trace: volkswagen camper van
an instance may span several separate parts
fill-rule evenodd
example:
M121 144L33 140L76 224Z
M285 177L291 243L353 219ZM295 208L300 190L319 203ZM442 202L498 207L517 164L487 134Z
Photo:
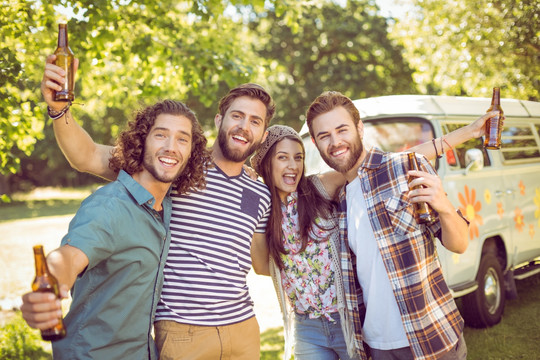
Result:
M446 281L455 297L462 299L458 302L462 314L467 324L474 327L488 327L498 323L502 316L506 299L516 297L515 280L540 272L540 103L510 99L500 99L506 117L502 135L502 146L500 150L484 150L483 139L474 139L447 151L444 156L433 163L440 177L450 200L470 221L468 237L469 245L464 254L456 254L446 250L437 240L437 251ZM363 142L368 147L377 147L385 151L397 152L444 135L473 121L486 112L491 102L490 98L402 95L397 95L354 100L365 126ZM301 132L306 150L306 175L328 170L309 136L307 124L303 125Z

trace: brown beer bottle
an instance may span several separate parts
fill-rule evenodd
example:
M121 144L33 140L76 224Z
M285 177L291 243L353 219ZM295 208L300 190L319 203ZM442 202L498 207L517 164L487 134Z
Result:
M59 286L57 280L49 271L44 254L42 245L37 245L33 247L34 254L36 275L32 285L32 290L35 292L50 292L55 294L59 299L61 298L59 290ZM62 339L66 336L66 330L61 316L57 325L52 328L44 330L41 330L42 339L48 341L54 341Z
M503 121L502 121L504 114L503 110L500 104L500 88L496 87L493 90L491 105L487 112L498 110L499 114L486 121L485 126L485 130L486 134L484 142L484 148L489 149L499 149L501 145L501 136L503 124Z
M430 223L434 221L435 217L432 209L430 205L424 201L420 203L413 203L415 214L416 219L419 224ZM408 153L409 170L420 170L415 153L411 152L412 153ZM414 190L422 187L421 184L420 186L415 186L409 190ZM415 178L410 176L407 183L409 183Z
M55 95L55 101L74 101L74 54L68 44L68 37L67 24L59 24L58 40L58 44L54 54L56 55L55 65L63 68L66 74L65 77L65 82L61 91L57 91Z

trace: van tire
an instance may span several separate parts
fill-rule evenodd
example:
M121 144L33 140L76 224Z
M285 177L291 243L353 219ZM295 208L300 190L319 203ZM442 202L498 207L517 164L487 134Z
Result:
M493 251L483 253L476 280L478 284L478 289L462 298L462 315L467 325L472 327L479 328L490 327L499 323L503 314L505 303L505 292L504 279L501 265Z

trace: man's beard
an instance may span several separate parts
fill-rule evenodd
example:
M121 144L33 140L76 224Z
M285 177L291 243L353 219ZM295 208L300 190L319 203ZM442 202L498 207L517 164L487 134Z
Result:
M262 138L259 142L254 142L248 149L243 152L239 150L234 150L229 147L227 135L225 131L220 127L218 134L218 143L220 147L222 154L227 160L238 163L243 162L252 154L258 149L262 141Z
M334 160L328 155L325 153L320 152L321 156L325 163L335 170L343 174L348 172L353 169L361 155L364 149L362 141L358 135L354 142L354 143L349 144L349 156L345 163L342 164ZM328 153L329 155L332 149L330 147Z
M187 165L187 161L183 163L178 171L174 175L159 174L153 162L153 157L150 153L145 153L143 160L143 167L158 181L164 183L171 183L175 181L183 171ZM180 163L184 160L180 159Z

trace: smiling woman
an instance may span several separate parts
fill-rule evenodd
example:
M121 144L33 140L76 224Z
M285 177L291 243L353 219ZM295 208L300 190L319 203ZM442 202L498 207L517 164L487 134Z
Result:
M338 228L333 215L334 205L321 180L328 182L331 176L313 176L308 178L304 177L304 148L300 136L291 127L276 125L269 128L267 137L251 161L252 166L262 176L272 195L272 213L268 223L266 238L270 255L270 273L273 278L285 325L285 348L284 359L289 359L293 346L295 359L336 358L349 359L353 352L352 333L352 325L344 317L344 303L338 254L339 244ZM344 184L344 178L338 175L337 182ZM291 337L293 325L295 330L295 339ZM325 333L325 328L330 330L330 334ZM335 184L331 188L337 188Z

